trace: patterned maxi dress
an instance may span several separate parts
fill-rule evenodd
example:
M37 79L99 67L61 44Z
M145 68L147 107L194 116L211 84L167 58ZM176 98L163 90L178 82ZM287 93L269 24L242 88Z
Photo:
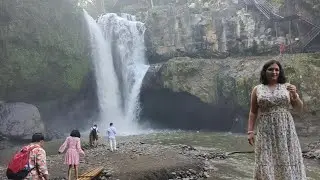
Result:
M267 85L257 85L257 98L259 110L257 121L257 130L255 146L255 167L254 180L306 180L306 174L300 145L291 113L289 112L290 96L286 88L286 84L278 84L274 90L270 90Z

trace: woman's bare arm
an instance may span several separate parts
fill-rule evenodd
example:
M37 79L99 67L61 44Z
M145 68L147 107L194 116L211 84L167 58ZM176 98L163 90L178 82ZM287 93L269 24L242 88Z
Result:
M248 132L252 132L254 131L254 127L257 116L258 111L257 94L257 85L252 91L251 96L250 109L248 123Z
M296 86L288 83L287 85L287 89L289 92L290 96L290 100L291 104L294 109L295 110L299 112L301 112L303 109L303 103L299 96L298 92L297 94L297 90Z
M290 101L292 106L294 109L295 110L299 112L302 112L303 108L303 103L298 94L297 95L294 99L294 97L290 97Z

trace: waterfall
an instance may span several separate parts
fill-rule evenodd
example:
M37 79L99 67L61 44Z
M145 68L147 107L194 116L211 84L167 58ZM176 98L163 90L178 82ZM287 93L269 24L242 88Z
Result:
M142 81L149 67L145 55L144 37L145 27L143 23L136 21L134 16L127 14L122 14L119 16L116 14L110 13L100 16L97 22L89 15L85 11L85 17L89 28L91 40L92 54L96 76L100 113L100 123L103 129L108 127L109 123L113 122L121 134L134 134L139 132L138 120L140 111L139 96Z

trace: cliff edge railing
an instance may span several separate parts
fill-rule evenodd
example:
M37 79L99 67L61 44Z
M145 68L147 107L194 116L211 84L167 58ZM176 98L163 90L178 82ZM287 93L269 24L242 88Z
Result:
M311 25L312 26L311 30L307 33L299 36L299 40L289 45L292 47L292 48L294 52L299 52L304 51L304 50L320 33L320 23L312 18L312 15L308 14L305 12L299 9L297 9L298 14L294 14L289 16L284 16L279 12L277 7L268 1L264 0L243 0L246 5L252 5L256 7L268 20L271 20L275 22L293 20L298 19L307 23Z

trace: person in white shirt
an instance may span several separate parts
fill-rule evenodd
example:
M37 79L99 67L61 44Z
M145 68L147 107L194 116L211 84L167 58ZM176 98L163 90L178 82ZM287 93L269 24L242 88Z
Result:
M107 130L107 136L109 141L110 149L111 151L116 150L117 150L116 143L116 129L113 125L113 123L110 123L110 127Z

